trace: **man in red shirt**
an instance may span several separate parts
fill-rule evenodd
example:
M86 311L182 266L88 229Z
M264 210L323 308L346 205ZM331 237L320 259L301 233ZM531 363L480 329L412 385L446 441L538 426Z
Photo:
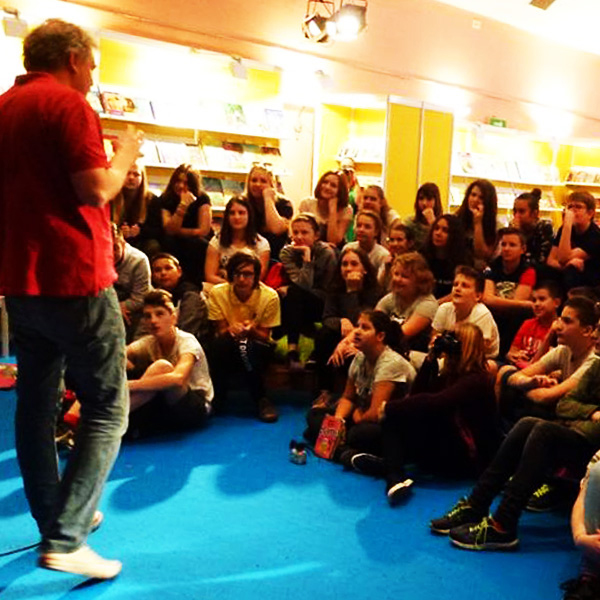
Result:
M31 32L24 41L24 65L28 74L17 77L15 85L0 97L0 294L5 295L19 370L17 387L16 448L28 502L41 534L39 564L44 567L99 578L113 578L121 571L121 562L102 559L84 544L90 530L101 515L95 511L105 481L117 454L129 411L125 369L125 337L117 299L112 284L115 278L107 203L119 193L128 169L139 153L141 134L129 129L110 164L105 155L99 119L84 98L92 82L91 73L94 67L93 40L77 26L52 18ZM76 447L61 478L58 471L54 437L58 404L67 367L82 408Z

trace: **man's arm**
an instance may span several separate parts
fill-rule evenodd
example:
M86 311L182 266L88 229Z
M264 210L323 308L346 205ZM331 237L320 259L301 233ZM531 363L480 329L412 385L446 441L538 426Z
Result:
M127 131L119 138L119 146L113 158L109 167L89 169L72 173L70 177L73 186L78 197L84 204L96 207L101 207L115 198L121 189L130 166L138 157L143 138L142 132L133 128L133 126L128 126Z

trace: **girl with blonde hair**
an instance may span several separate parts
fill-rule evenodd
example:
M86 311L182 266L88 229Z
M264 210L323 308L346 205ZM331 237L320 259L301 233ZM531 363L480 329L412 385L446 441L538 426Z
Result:
M457 325L454 332L441 335L436 339L413 384L410 394L401 400L387 402L380 410L383 440L383 458L364 453L354 455L351 460L352 467L359 472L381 476L386 479L388 500L395 505L414 483L405 473L405 463L415 462L426 469L446 475L471 475L482 470L493 456L499 442L499 432L496 421L496 409L492 378L486 368L485 347L483 334L477 325L465 322ZM439 370L439 358L443 359L443 369Z

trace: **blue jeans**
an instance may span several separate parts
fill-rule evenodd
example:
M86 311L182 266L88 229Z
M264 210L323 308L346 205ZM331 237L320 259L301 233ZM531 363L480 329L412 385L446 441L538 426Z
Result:
M116 294L111 287L92 297L56 298L30 296L8 297L6 302L18 363L16 425L16 449L27 499L42 536L42 552L71 552L84 543L105 482L119 450L121 438L126 428L129 401L126 377L125 334ZM54 439L56 422L59 411L65 368L81 405L81 416L74 449L61 478Z

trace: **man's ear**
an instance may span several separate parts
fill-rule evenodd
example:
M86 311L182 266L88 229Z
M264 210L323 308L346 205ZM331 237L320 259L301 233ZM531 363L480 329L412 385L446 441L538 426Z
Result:
M72 51L68 53L67 63L66 66L67 70L71 73L75 73L78 71L78 67L77 63L78 59L78 54Z

